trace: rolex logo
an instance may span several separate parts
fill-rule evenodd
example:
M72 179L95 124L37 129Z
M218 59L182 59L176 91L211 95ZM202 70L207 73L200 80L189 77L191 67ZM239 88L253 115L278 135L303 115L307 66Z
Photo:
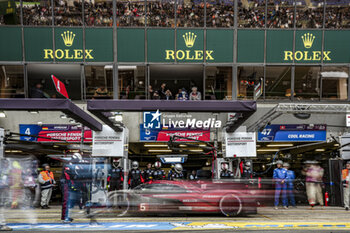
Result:
M303 41L304 47L307 48L307 49L312 47L315 37L314 35L309 33L306 33L302 36L301 37Z
M195 34L191 32L188 32L183 35L183 36L186 47L191 48L192 48L195 42L197 36Z
M65 45L68 47L72 46L75 36L75 34L74 33L69 31L65 31L65 32L61 34L61 36L63 40Z

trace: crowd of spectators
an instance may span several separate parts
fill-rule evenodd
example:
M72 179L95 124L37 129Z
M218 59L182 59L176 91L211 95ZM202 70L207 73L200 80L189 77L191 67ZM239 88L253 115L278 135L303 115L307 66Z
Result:
M267 2L268 9L267 12L267 27L270 28L293 28L294 26L294 5L293 0L277 0L279 1L273 0L271 0Z
M230 2L225 3L224 1L211 1L207 0L207 4L206 15L207 13L206 19L207 23L207 27L233 27L234 25L234 5L232 1Z
M105 2L89 3L85 1L84 3L85 19L85 25L88 26L113 26L113 6L112 1Z
M162 27L174 27L175 23L175 1L153 1L155 2L149 1L151 2L147 2L147 23L149 26Z
M145 2L143 1L123 2L117 1L117 13L116 11L117 19L117 26L144 26L145 24Z
M255 0L251 1L245 0L241 0L239 1L238 12L238 23L239 27L248 28L260 28L265 26L265 0Z
M204 12L205 6L203 1L201 2L195 2L197 1L191 2L187 2L179 0L178 0L177 5L177 26L180 27L203 27L204 25Z
M346 4L348 5L327 5L325 17L325 27L328 28L350 28L350 3Z
M81 26L83 25L82 14L82 2L80 2L74 1L74 2L62 0L55 0L54 5L54 7L55 25L60 26Z

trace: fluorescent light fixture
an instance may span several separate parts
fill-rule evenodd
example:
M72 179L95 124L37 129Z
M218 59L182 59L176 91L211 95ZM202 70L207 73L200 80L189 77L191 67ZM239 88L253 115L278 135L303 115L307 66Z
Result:
M168 145L166 144L144 144L144 147L168 147Z
M315 152L324 152L326 150L323 148L318 148L320 149L315 149Z
M60 115L61 120L62 119L66 119L68 117L64 114L62 115Z
M290 144L286 143L288 144L268 144L267 147L290 147L294 145L290 143L288 143Z
M108 70L112 70L113 69L113 65L106 65L105 64L104 69Z
M5 112L1 111L0 112L0 118L5 118L6 116Z
M29 113L34 114L38 114L40 112L38 111L31 110L30 112L29 110Z
M115 121L118 122L122 122L123 120L123 116L120 114L119 114L115 116Z
M118 70L128 70L137 69L137 66L118 66Z
M257 152L275 152L279 151L279 149L269 148L265 149L257 149Z
M148 152L153 153L169 152L172 152L172 150L166 149L152 149L148 150Z
M322 79L323 78L348 78L349 76L346 72L342 71L341 72L337 71L330 71L326 72L321 72Z
M334 146L338 147L340 145L338 144L334 144Z
M160 159L164 160L164 163L182 163L183 158L181 157L165 157Z
M203 150L201 149L191 149L188 151L195 152L203 152Z

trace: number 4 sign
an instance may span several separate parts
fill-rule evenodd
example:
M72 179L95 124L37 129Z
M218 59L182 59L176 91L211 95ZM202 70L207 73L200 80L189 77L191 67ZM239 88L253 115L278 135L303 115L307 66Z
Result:
M57 78L53 75L51 75L53 81L56 89L58 93L59 92L62 95L68 99L69 99L69 97L65 86L64 83L63 83Z

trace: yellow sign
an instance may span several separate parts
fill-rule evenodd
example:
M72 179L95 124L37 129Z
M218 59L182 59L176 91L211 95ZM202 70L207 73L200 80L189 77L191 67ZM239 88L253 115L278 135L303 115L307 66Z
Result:
M58 60L65 59L72 59L70 60L78 59L82 59L84 58L90 60L94 59L93 55L92 54L93 50L91 49L85 49L85 51L82 49L72 49L74 50L68 49L57 49L54 51L51 49L44 49L44 59L54 59L54 58ZM61 34L61 35L63 42L66 47L70 47L73 45L74 41L76 35L72 32L70 31L66 31Z
M190 49L188 50L176 50L178 51L170 50L165 50L165 60L175 60L175 58L179 61L202 61L205 55L206 60L214 60L213 53L215 52L212 50L205 50L207 51L199 50L191 50L191 49L194 45L196 41L197 35L194 34L196 33L191 32L187 32L182 35L182 37L184 40L185 46Z
M309 51L308 49L312 48L314 42L316 37L311 33L305 33L305 34L301 36L302 41L304 46L307 50L303 51L294 51L296 52L290 51L284 51L284 61L294 61L292 60L301 61L321 61L322 57L322 51ZM331 51L323 51L323 61L331 61L331 56L330 58Z

